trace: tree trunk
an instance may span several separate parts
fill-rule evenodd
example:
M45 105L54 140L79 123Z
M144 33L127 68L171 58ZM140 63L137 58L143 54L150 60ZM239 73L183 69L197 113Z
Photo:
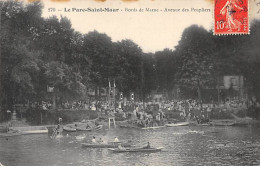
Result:
M200 82L198 80L198 85L197 89L198 95L198 99L202 110L202 102L201 91Z
M55 111L56 107L56 94L54 90L53 95L53 108Z

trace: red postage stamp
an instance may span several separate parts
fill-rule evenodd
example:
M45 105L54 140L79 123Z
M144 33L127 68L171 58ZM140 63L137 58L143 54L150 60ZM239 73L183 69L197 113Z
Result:
M249 32L248 8L248 0L215 0L214 15L215 22L214 23L214 33L215 35L236 34L248 34Z

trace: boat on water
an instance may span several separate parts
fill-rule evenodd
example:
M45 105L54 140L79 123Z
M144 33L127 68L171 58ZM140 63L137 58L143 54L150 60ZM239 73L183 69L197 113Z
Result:
M208 123L211 125L216 126L231 126L235 125L235 122L233 121L213 121Z
M12 131L16 131L22 134L44 134L48 133L48 131L47 127L43 126L28 126L26 127L10 127L9 130Z
M76 127L75 129L78 131L92 131L94 129L92 128L79 127Z
M97 125L99 126L95 126L94 129L94 130L98 131L96 130L99 130L103 128L103 125Z
M150 127L140 128L144 130L149 129L155 129L164 128L166 126L152 126L154 127Z
M63 129L64 131L71 132L76 132L76 128L72 128L71 126L64 126Z
M162 150L163 148L164 147L160 147L158 148L125 148L121 149L117 148L108 148L108 150L109 150L116 153L129 152L158 152Z
M118 143L119 143L121 142L116 143L118 142L112 142L108 143L95 143L97 144L89 143L84 143L80 144L83 146L81 147L94 148L113 148L118 147ZM124 147L131 147L132 144L128 143L121 143L121 146Z
M167 124L164 126L171 127L176 127L181 126L185 126L189 125L189 122L181 122L177 123L173 123Z
M104 126L100 125L93 127L88 127L88 129L86 125L74 126L76 125L67 125L63 127L63 130L68 132L83 131L91 131L95 130L96 131L102 129L102 128Z

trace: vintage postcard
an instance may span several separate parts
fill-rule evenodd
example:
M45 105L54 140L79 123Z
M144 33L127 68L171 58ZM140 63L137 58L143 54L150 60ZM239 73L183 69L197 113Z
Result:
M213 166L260 166L260 0L0 0L0 152L0 166L7 166Z

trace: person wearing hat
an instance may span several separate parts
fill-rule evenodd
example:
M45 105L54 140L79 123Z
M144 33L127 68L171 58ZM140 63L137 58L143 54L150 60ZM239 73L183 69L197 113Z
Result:
M97 142L100 144L103 144L104 142L101 137Z
M94 137L93 135L92 143L96 143L95 135Z
M146 143L148 144L144 147L142 148L146 149L150 149L151 147L149 142Z
M122 147L121 143L118 143L118 149L120 150L124 150L126 148Z
M114 142L119 142L119 141L118 137L115 137Z

